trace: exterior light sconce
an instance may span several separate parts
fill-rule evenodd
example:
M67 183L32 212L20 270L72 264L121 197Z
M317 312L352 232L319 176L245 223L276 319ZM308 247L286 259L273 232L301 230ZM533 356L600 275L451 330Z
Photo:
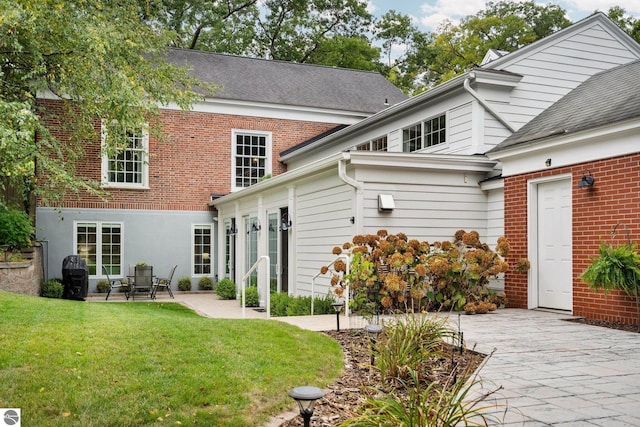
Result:
M316 387L308 386L301 386L289 391L289 396L293 398L298 404L300 412L304 422L304 427L309 427L314 408L315 402L325 396L325 391Z
M549 159L546 159L545 163L546 167L550 167L552 163L552 162L551 158L547 158Z
M595 180L595 178L594 178L589 170L587 170L587 171L583 173L581 179L578 183L578 187L584 189L588 189L593 187ZM588 177L587 175L588 172Z
M232 236L236 235L238 232L237 228L233 227L229 228L228 228L226 232L227 235Z
M355 217L353 216L349 218L350 223L353 224L355 223Z
M253 223L252 224L250 228L247 232L247 234L254 233L255 233L261 230L261 225L259 221L259 220L255 219L257 220Z
M284 215L283 216L281 220L281 224L279 228L280 231L285 231L289 230L292 226L292 221L291 217L288 213Z

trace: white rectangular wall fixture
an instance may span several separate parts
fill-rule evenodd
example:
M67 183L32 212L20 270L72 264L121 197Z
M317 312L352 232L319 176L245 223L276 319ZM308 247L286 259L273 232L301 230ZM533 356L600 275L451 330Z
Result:
M378 197L378 210L381 212L386 212L391 211L396 208L395 207L395 202L393 196L390 194L379 194Z

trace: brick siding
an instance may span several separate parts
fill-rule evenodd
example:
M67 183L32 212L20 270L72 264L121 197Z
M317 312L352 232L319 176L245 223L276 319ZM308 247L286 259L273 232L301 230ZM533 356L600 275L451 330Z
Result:
M568 173L572 173L572 209L573 269L572 273L573 289L573 315L595 319L633 324L637 322L635 300L618 291L605 295L601 292L593 292L581 281L580 276L590 263L590 258L597 256L599 246L602 241L615 244L627 243L627 234L624 225L618 227L615 237L611 237L612 228L619 222L627 226L632 243L640 242L640 153L625 156L600 160L562 168L557 168L505 178L504 185L505 211L505 236L509 239L512 249L507 259L510 263L527 256L527 182L532 179ZM507 273L505 280L505 289L510 307L527 308L527 273ZM582 173L589 169L596 180L593 188L585 190L577 187Z
M74 196L67 197L62 207L71 208L97 208L120 209L206 211L212 209L207 205L211 193L226 194L231 190L231 129L238 129L272 132L272 176L283 173L287 169L278 160L280 152L297 144L335 127L337 123L323 123L185 111L162 110L160 116L163 126L164 140L149 136L149 189L109 189L110 197L106 203L94 195L82 194L79 199ZM85 145L84 159L77 162L77 174L99 181L101 172L100 141ZM40 99L40 104L50 112L60 112L60 102ZM53 134L60 139L69 138L63 126L58 127L51 121ZM98 131L100 124L96 121L94 125Z

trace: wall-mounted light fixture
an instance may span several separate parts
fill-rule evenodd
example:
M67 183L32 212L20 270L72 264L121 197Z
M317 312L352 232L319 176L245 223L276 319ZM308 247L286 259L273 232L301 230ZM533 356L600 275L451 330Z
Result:
M233 226L226 230L226 234L230 236L236 235L238 232L237 228Z
M550 167L552 163L552 162L551 158L547 158L545 162L546 167Z
M353 216L349 218L350 223L353 224L355 223L355 217Z
M252 233L253 231L253 233L257 232L261 230L261 225L258 219L256 219L255 222L253 222L250 228L247 232L247 234Z
M282 216L281 221L279 228L280 231L285 231L289 230L292 226L292 220L291 216L287 213Z
M578 183L578 187L580 188L587 189L593 187L595 180L595 178L594 178L589 170L588 170L584 172L583 172L582 176L579 182Z

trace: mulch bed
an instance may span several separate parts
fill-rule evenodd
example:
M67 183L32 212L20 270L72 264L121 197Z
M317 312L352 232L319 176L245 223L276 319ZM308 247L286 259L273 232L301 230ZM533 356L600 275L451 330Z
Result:
M370 368L371 360L371 342L363 329L353 330L329 331L324 333L335 339L342 347L345 359L344 373L335 382L324 388L327 393L323 398L316 403L311 425L315 427L331 427L356 416L360 407L367 397L373 393L368 387L385 387L381 384L379 372ZM482 354L469 350L454 348L443 343L444 357L430 361L430 380L444 382L455 369L458 373L472 372L480 365L486 356ZM302 416L298 416L281 424L281 427L294 427L303 426Z

